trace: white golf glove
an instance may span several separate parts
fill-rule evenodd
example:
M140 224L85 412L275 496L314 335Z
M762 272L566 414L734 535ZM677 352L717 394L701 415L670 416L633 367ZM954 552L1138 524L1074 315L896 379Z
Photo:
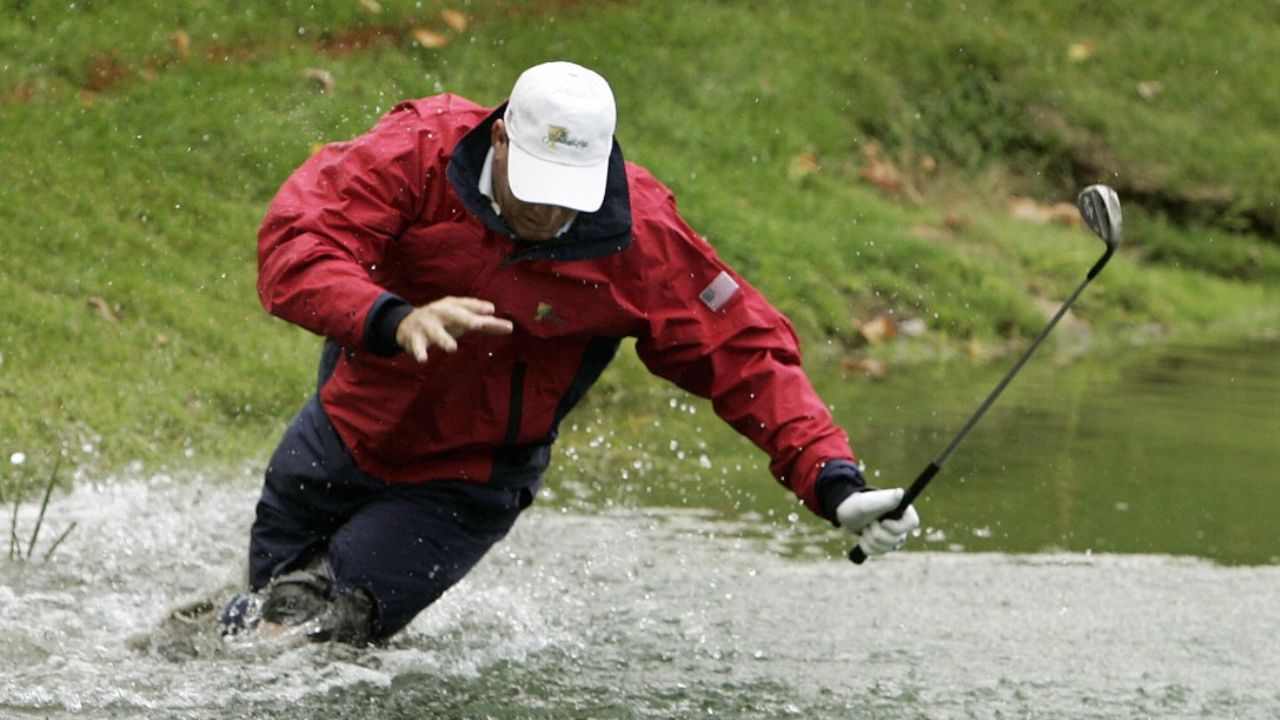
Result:
M853 494L844 500L837 508L837 518L841 526L859 538L858 545L867 556L883 554L900 548L906 541L909 533L919 527L919 517L913 505L908 507L901 519L881 519L881 516L893 510L901 501L905 491L901 488L880 490L870 490Z

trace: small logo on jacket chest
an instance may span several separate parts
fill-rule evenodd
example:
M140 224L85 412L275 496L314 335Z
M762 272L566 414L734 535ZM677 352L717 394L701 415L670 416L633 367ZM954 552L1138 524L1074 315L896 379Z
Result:
M534 320L538 322L550 321L560 328L566 325L566 321L557 314L552 305L545 302L539 302L534 313Z

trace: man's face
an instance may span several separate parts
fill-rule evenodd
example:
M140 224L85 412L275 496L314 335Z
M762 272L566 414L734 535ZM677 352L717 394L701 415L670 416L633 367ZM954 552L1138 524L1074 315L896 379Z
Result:
M497 119L492 126L491 137L494 154L492 171L494 200L501 209L502 218L520 240L541 241L551 240L576 214L576 210L552 205L527 203L516 198L509 188L507 162L510 145L503 120Z

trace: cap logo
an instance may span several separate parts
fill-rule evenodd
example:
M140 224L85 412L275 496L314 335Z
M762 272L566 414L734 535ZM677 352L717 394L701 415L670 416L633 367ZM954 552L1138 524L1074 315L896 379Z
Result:
M548 124L547 133L543 140L543 142L548 149L555 149L555 145L564 145L568 147L579 149L584 149L589 146L589 142L571 136L566 128Z
M522 202L552 205L588 213L596 213L603 204L609 186L616 108L608 83L593 71L573 63L554 61L534 66L521 74L511 91L504 117L508 132L507 180L512 194Z

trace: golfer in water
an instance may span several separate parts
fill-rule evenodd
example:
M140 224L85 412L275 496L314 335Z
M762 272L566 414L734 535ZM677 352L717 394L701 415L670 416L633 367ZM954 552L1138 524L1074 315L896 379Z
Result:
M490 109L450 94L402 103L362 136L321 149L286 180L268 210L259 234L259 298L270 313L326 337L317 393L289 426L267 469L248 548L250 593L232 597L220 614L224 634L294 625L314 640L377 642L395 634L474 567L536 497L560 424L610 362L623 338L634 338L638 355L650 371L711 402L718 415L769 455L771 472L816 514L849 530L868 555L897 549L919 522L913 509L900 520L876 519L898 505L903 490L867 490L846 437L804 374L792 325L680 218L672 193L643 168L626 162L615 138L616 110L611 88L599 74L570 62L549 62L521 73L505 103Z

